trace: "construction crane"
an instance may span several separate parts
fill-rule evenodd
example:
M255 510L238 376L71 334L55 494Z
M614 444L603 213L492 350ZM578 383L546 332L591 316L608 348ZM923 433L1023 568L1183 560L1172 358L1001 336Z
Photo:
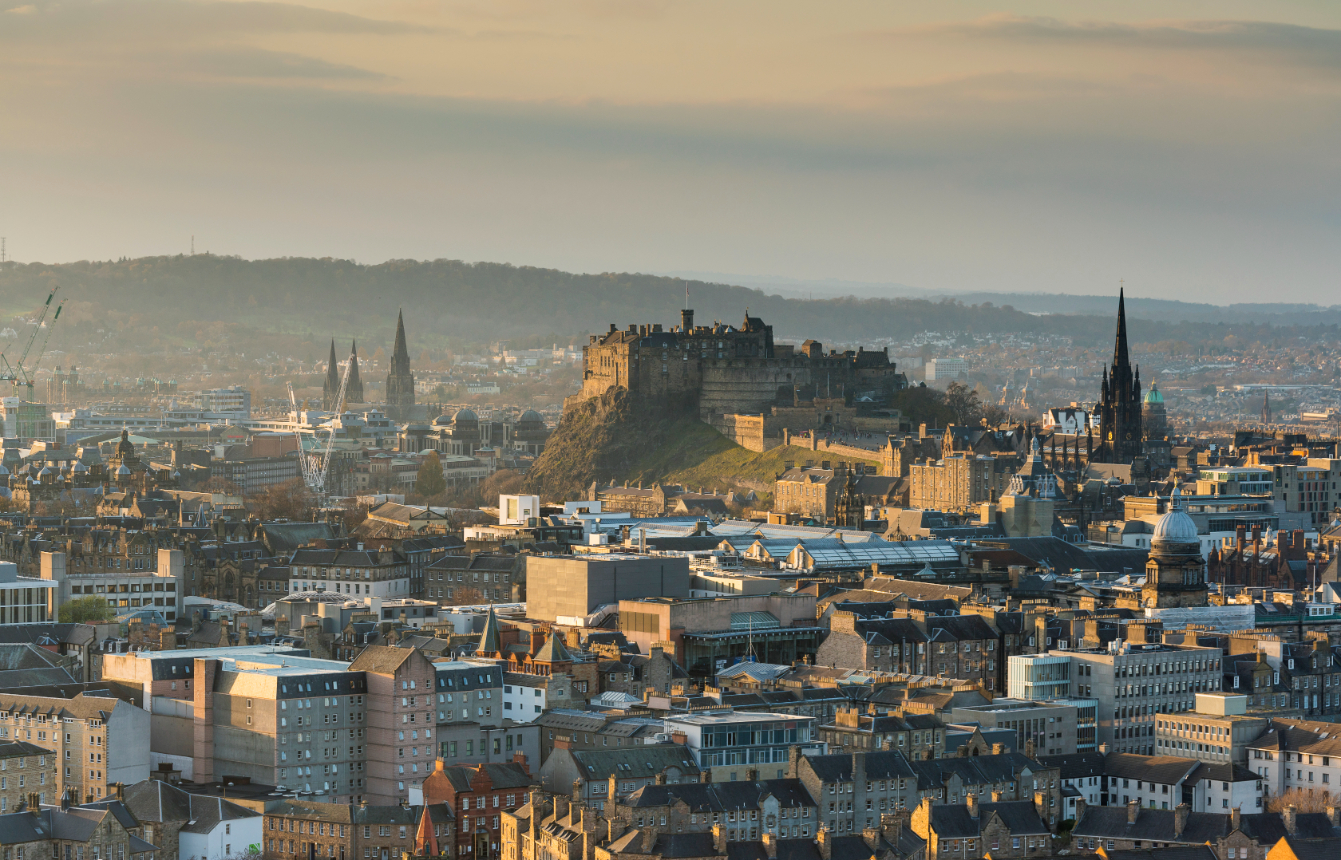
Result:
M318 481L315 469L314 457L310 457L304 449L302 434L295 428L301 414L293 387L290 381L286 385L293 412L293 418L295 425L294 436L297 443L298 457L303 476L304 483L315 492Z
M54 322L58 319L65 300L57 304L50 323L46 323L46 318L51 309L52 303L59 288L52 289L45 302L38 312L32 333L19 357L12 365L3 353L0 353L0 380L11 382L15 388L23 384L27 390L28 399L31 403L34 387L33 374L45 353ZM31 364L27 365L27 359L39 333L43 328L47 328L41 347Z
M327 490L325 486L332 460L336 429L335 423L343 411L351 369L357 360L356 355L352 353L342 376L339 390L333 406L333 413L328 422L327 436L323 452L310 454L303 450L301 437L299 441L299 456L302 466L304 481L311 492L318 497L319 502L324 499ZM290 383L288 389L291 402L295 410L295 420L297 416L297 401Z

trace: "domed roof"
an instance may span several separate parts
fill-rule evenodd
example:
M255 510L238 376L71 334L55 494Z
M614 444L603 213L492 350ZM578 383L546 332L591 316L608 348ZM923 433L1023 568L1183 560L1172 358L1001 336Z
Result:
M1144 399L1145 404L1164 404L1164 399L1162 395L1158 390L1157 385L1152 384Z
M535 422L536 423L543 423L543 418L539 413L532 409L528 409L522 413L519 419L519 423Z
M479 417L471 410L467 408L463 408L456 413L453 419L453 423L467 422L465 421L477 422Z
M1181 491L1176 487L1171 497L1168 511L1160 517L1155 526L1151 541L1152 547L1165 546L1191 546L1200 547L1200 540L1195 522L1182 510Z
M433 424L438 425L449 425L452 420L448 415L443 414L438 416L433 420Z

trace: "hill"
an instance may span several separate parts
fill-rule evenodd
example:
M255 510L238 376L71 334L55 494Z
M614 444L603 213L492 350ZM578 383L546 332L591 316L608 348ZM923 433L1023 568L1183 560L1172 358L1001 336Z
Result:
M201 255L53 264L0 264L0 317L31 313L55 284L69 302L50 348L80 355L166 355L194 349L249 355L324 356L328 336L355 337L370 350L390 344L397 307L405 308L413 349L466 349L503 339L516 347L582 342L588 333L631 322L674 323L688 291L699 320L739 321L746 309L773 325L779 340L815 338L837 345L906 338L923 331L979 333L1064 334L1100 342L1110 337L1115 297L1071 297L1051 305L1046 297L1030 296L1028 309L1001 303L1001 297L976 296L974 305L950 298L833 296L809 300L742 286L632 273L574 274L551 269L446 260L395 260L371 266L338 259L286 258L250 261L232 257ZM1213 306L1174 308L1156 301L1132 300L1133 337L1137 342L1220 340L1232 332L1250 340L1287 334L1334 337L1341 314L1334 309L1288 307L1275 314L1262 306L1212 312ZM1289 332L1271 328L1271 322L1290 323Z
M637 407L622 387L566 410L542 455L527 474L527 490L550 500L582 498L591 482L674 483L693 489L753 491L771 497L774 479L787 461L798 462L816 458L814 452L788 445L760 454L741 447L692 416L670 414Z

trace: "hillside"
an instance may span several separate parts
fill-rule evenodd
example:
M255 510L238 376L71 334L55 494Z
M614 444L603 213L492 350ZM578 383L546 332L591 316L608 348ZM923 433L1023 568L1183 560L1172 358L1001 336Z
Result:
M826 297L808 300L740 286L630 273L577 274L508 264L397 260L369 266L346 260L294 258L248 261L239 258L201 255L53 264L0 264L0 318L30 313L56 284L68 303L50 349L85 355L166 354L185 348L258 355L324 355L328 337L355 337L370 350L389 346L397 307L405 308L413 350L467 349L504 339L516 347L582 342L588 333L632 322L675 323L687 293L700 321L738 321L747 310L771 323L780 339L816 338L835 344L872 343L878 339L902 339L923 331L981 333L1064 334L1101 341L1111 337L1114 296L1071 298L1042 314L1032 305L1023 309L983 295L975 305L951 299ZM1253 340L1270 329L1270 322L1309 322L1294 326L1293 335L1334 333L1338 313L1292 309L1287 316L1255 308L1226 324L1179 320L1168 306L1132 300L1133 338L1142 341L1220 339L1232 331Z
M549 500L580 498L591 482L674 483L693 489L750 491L771 496L773 480L786 461L799 462L816 458L815 453L798 447L780 447L761 454L740 447L695 418L637 409L624 389L617 389L565 411L562 419L527 478L527 489Z

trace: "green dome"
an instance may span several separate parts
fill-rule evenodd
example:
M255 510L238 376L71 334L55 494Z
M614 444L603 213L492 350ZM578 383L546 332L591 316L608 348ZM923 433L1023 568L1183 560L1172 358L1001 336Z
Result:
M1157 386L1152 384L1150 389L1144 399L1145 404L1164 404L1164 399L1162 395L1158 390Z

